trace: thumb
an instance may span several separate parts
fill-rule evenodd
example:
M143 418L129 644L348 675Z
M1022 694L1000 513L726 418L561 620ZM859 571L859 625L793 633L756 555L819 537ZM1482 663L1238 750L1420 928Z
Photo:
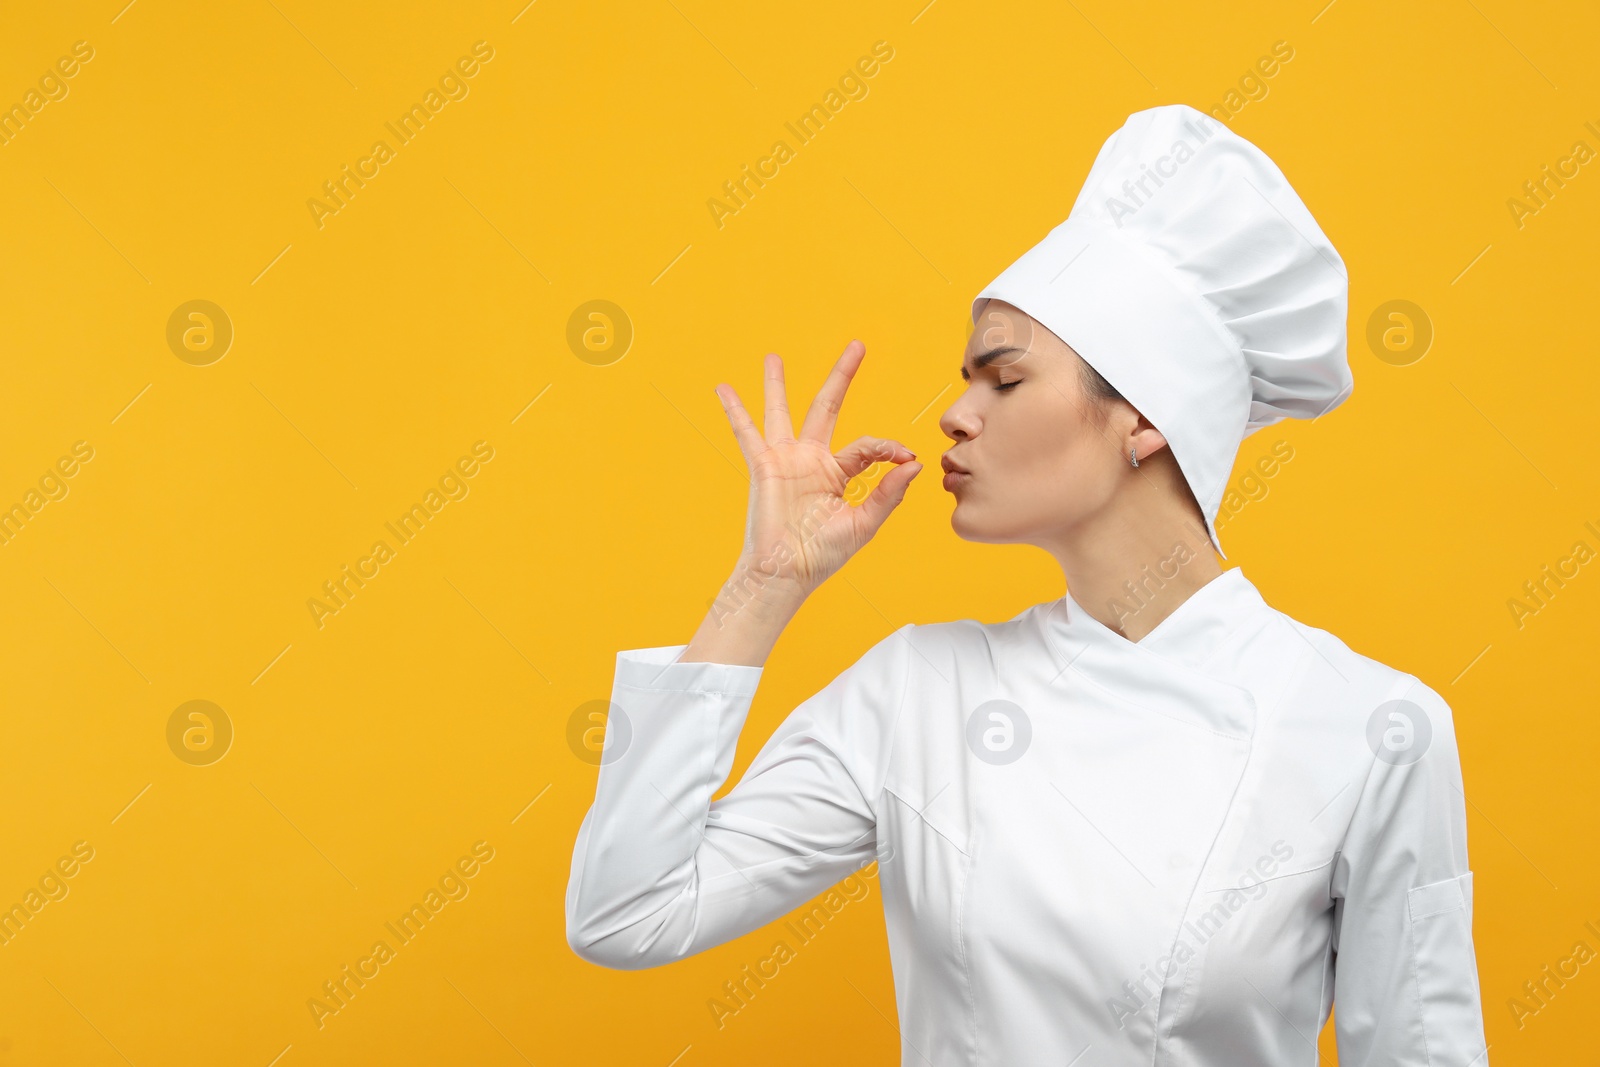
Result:
M911 482L924 467L920 462L913 461L899 466L884 476L873 490L857 509L866 524L867 537L872 537L887 519L889 515L903 500Z

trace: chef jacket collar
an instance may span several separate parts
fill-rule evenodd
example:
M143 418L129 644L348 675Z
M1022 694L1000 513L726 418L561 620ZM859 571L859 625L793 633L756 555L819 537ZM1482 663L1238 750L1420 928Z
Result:
M1208 664L1226 643L1257 628L1268 606L1240 568L1231 568L1204 584L1139 641L1131 641L1098 621L1067 593L1045 613L1045 626L1062 659L1057 667L1108 688L1117 689L1134 701L1227 734L1244 737L1252 732L1255 708L1247 689Z
M1063 596L1068 626L1081 626L1092 633L1096 640L1118 642L1149 651L1199 670L1248 612L1265 606L1264 599L1238 566L1224 571L1194 592L1141 639L1134 643L1098 621L1068 593Z

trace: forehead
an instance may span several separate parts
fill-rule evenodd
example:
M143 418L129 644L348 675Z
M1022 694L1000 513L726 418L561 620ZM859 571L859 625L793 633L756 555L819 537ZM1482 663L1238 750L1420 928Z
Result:
M1020 358L1023 353L1042 351L1048 347L1053 335L1023 311L1004 301L991 299L981 305L964 352L964 362L991 351L1004 348L1017 349L1010 359Z

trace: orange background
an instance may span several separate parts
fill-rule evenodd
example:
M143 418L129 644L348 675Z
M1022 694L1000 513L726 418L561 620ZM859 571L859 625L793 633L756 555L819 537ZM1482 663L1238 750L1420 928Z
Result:
M0 951L0 1064L895 1063L892 981L875 883L719 1030L706 1003L775 940L766 930L667 969L618 974L581 963L565 946L562 908L572 843L596 773L566 742L573 711L608 694L617 650L686 642L736 556L744 513L744 473L711 386L725 379L757 401L762 353L782 352L804 398L853 335L870 350L836 440L877 432L937 456L971 295L1064 216L1098 147L1131 111L1170 102L1217 106L1278 40L1295 53L1228 122L1273 155L1349 265L1354 398L1324 420L1273 427L1243 445L1239 471L1284 439L1295 454L1223 528L1227 548L1273 605L1429 682L1453 704L1468 791L1477 946L1492 1063L1545 1065L1591 1050L1600 979L1592 963L1519 1027L1506 1003L1600 924L1595 700L1600 567L1590 562L1519 628L1506 602L1600 526L1594 305L1600 166L1590 161L1520 227L1506 203L1600 125L1592 6L1474 2L1192 5L831 3L778 9L705 0L368 5L103 0L19 8L0 37L0 104L19 100L81 39L94 53L0 150L7 242L0 264L0 507L22 502L77 441L94 450L0 549L7 712L0 762L0 904L21 900L79 840L94 852ZM736 775L787 711L903 622L1003 618L1062 593L1060 573L1042 552L964 544L948 530L949 500L927 477L874 544L816 595L777 648L743 738ZM427 927L320 1029L307 1005L480 840L494 851ZM320 629L307 606L481 440L494 457ZM480 40L493 57L320 228L308 204ZM1373 309L1399 298L1419 305L1435 331L1428 353L1404 366L1379 359L1364 339ZM223 358L196 366L168 347L168 318L197 298L220 306L235 334ZM785 129L880 40L894 53L813 142L797 148ZM234 730L223 759L193 766L167 740L175 708L209 700ZM569 348L568 317L591 299L620 306L634 331L625 355ZM720 229L706 202L783 137L795 156Z

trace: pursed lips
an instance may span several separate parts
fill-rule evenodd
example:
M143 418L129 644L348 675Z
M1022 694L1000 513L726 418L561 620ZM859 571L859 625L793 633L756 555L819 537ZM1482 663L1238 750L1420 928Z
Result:
M964 484L972 478L971 472L955 461L947 453L941 456L941 466L945 472L942 484L944 489L952 492L959 486Z

